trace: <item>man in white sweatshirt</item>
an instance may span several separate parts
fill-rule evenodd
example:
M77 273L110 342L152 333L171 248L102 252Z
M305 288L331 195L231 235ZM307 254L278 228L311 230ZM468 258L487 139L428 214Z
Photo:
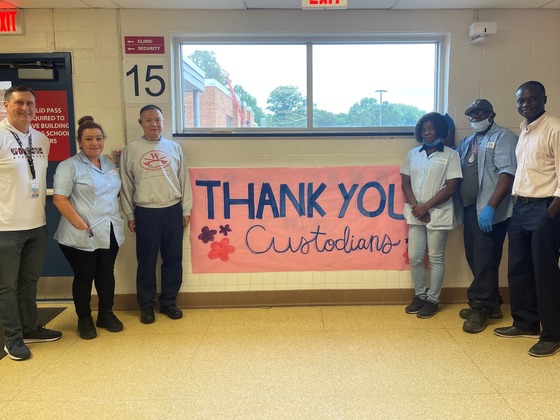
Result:
M121 204L128 221L129 230L136 233L137 275L137 298L141 311L140 321L148 325L156 320L154 312L157 286L156 281L156 266L159 251L162 258L161 277L161 292L159 298L160 312L172 319L179 319L184 315L176 305L176 298L182 283L182 254L183 230L189 225L192 200L186 162L181 147L176 143L162 137L164 119L160 108L155 105L147 105L141 108L139 122L145 134L140 139L129 144L123 149L120 166L122 183Z

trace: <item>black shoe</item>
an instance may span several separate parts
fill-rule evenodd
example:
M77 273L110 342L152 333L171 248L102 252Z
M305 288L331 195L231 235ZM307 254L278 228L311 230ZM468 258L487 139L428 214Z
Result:
M143 324L150 324L155 322L155 314L153 308L149 307L145 308L141 308L141 314L140 319Z
M96 324L97 328L98 327L104 328L111 332L117 332L122 331L124 327L122 323L115 315L112 311L104 312L99 311Z
M492 308L490 313L489 315L489 319L502 319L503 317L503 313L502 313L499 301L497 301L492 304ZM469 315L470 307L468 308L464 308L460 310L459 315L462 319L467 319Z
M183 312L175 305L170 305L168 306L162 306L160 310L161 314L166 314L169 318L174 319L179 319L183 317Z
M494 334L501 337L508 338L539 338L539 332L534 332L522 330L514 326L510 326L508 327L502 327L494 329Z
M420 310L417 313L417 317L423 319L431 318L433 316L439 311L439 307L438 304L427 300Z
M24 343L31 343L48 342L55 341L61 338L62 334L60 331L58 331L47 329L42 326L38 326L37 329L27 333L23 332L23 339Z
M470 333L478 333L483 331L486 327L488 323L489 317L489 312L490 308L486 308L480 303L482 302L474 301L470 304L472 305L469 309L469 314L463 325L463 331Z
M419 312L426 302L427 301L423 299L417 296L416 296L409 305L405 307L405 312L409 314L414 314Z
M80 338L87 340L95 338L97 336L97 332L92 317L88 316L89 317L79 318L78 321L78 331Z
M557 353L560 349L560 341L556 342L551 342L539 340L539 342L533 346L531 348L528 353L532 356L537 357L544 357L551 356Z
M20 361L29 359L32 355L29 349L25 344L22 338L19 337L11 340L8 340L5 346L4 345L4 350L9 357L13 360Z

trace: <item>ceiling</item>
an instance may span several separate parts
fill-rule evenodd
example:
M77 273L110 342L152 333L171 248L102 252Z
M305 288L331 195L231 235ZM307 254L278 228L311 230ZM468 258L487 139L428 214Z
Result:
M302 0L0 0L0 8L43 9L74 8L145 9L211 9L234 10L283 9L301 9ZM347 0L348 9L361 10L368 9L377 10L443 9L560 9L560 0Z

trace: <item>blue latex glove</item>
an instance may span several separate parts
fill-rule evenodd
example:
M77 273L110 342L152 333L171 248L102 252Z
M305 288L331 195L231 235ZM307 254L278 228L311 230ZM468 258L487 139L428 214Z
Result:
M448 113L445 113L443 116L445 119L448 125L448 129L451 130L455 129L455 124L453 120Z
M480 229L485 233L489 233L492 231L493 221L495 214L495 209L488 205L486 205L482 210L478 220Z

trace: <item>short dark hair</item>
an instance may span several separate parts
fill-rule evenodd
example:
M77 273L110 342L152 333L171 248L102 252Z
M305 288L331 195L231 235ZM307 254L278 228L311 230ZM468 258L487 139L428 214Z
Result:
M520 87L516 90L518 91L524 88L529 87L535 87L541 93L545 96L546 96L546 93L545 88L543 84L537 81L528 81L519 86Z
M436 112L432 112L426 114L419 119L415 127L415 136L417 141L421 143L423 141L422 136L422 128L424 124L428 121L432 122L434 126L436 133L437 138L446 139L449 131L448 124L444 117L440 114Z
M148 104L141 108L139 115L141 116L143 112L151 109L159 111L163 116L163 113L161 109L156 105L152 104Z
M102 134L104 139L106 138L103 128L99 124L95 122L93 117L91 116L84 116L78 120L78 125L79 125L77 133L77 136L78 140L81 140L83 133L84 129L98 129L100 130Z
M16 86L12 86L6 90L4 94L4 98L6 102L9 102L13 92L27 92L31 93L34 97L36 100L36 95L34 91L30 87L22 85L14 85Z

